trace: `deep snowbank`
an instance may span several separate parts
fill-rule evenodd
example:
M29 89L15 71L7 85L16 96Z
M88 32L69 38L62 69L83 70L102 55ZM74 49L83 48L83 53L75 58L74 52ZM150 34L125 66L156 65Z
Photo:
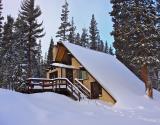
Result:
M118 104L114 107L108 106L102 102L94 100L92 101L87 100L79 102L74 101L65 96L52 93L43 93L39 94L27 95L0 89L0 125L65 125L63 124L70 125L86 125L90 124L95 125L119 125L160 125L160 108L159 93L156 92L156 98L154 102L149 99L141 100L141 104L138 108L123 109Z

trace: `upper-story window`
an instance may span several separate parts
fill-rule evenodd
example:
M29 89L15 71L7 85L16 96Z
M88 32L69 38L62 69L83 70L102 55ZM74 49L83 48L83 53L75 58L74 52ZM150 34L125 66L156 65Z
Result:
M88 75L86 71L84 70L79 70L78 74L78 78L84 80L88 79Z

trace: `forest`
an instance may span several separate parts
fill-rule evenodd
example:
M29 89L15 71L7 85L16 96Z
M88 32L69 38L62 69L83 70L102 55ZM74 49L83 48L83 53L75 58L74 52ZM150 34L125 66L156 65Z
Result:
M0 87L14 90L18 85L24 82L27 78L34 77L41 78L45 77L46 73L45 71L50 65L53 61L53 55L52 51L53 47L57 42L61 42L66 41L91 49L105 53L115 56L119 60L141 79L140 73L142 68L146 66L149 72L157 71L160 67L160 0L147 0L143 1L135 0L111 0L112 8L110 15L112 18L113 25L113 29L110 35L112 35L114 39L113 43L113 47L108 45L107 41L103 41L101 38L100 33L101 32L98 28L98 24L95 17L94 12L91 16L90 25L88 28L82 28L82 32L81 34L76 31L76 28L73 16L70 20L69 18L70 10L68 9L69 5L67 1L65 1L62 7L61 11L59 27L56 34L54 34L58 39L58 41L55 41L51 38L49 47L45 57L42 56L41 43L46 41L41 41L41 38L45 36L45 31L43 21L38 19L43 13L41 10L40 6L36 5L34 0L23 0L21 3L19 12L16 19L15 19L10 15L7 16L7 20L4 20L3 13L3 0L0 0L0 58L1 56L0 65Z

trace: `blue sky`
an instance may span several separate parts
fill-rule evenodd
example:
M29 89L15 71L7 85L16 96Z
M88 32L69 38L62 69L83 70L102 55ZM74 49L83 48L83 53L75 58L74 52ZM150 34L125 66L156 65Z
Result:
M98 24L98 29L100 30L100 34L103 41L107 40L109 44L112 44L113 40L113 36L110 36L110 32L112 31L112 24L113 26L109 12L110 12L112 7L111 8L110 0L68 0L70 13L69 12L69 16L70 20L73 16L74 18L75 24L77 27L77 32L81 33L82 28L88 28L90 24L91 16L93 14L94 14ZM60 7L64 4L64 0L36 0L36 5L39 5L42 11L42 14L39 20L44 22L44 26L46 34L44 38L40 39L42 40L42 48L43 56L48 49L51 37L53 37L54 41L56 41L55 35L57 31L60 24L60 16L62 7ZM4 8L3 10L3 14L6 19L6 15L12 15L15 19L20 8L20 4L22 0L2 0Z

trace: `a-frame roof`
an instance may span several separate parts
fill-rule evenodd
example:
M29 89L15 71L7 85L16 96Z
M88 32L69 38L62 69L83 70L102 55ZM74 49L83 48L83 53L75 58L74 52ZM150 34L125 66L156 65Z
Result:
M92 50L76 45L72 44L68 42L62 42L62 45L69 50L72 54L84 67L102 86L105 89L118 101L116 102L128 103L132 103L136 97L143 96L145 95L145 90L144 83L139 79L126 67L118 60L114 56L100 52L99 52Z

